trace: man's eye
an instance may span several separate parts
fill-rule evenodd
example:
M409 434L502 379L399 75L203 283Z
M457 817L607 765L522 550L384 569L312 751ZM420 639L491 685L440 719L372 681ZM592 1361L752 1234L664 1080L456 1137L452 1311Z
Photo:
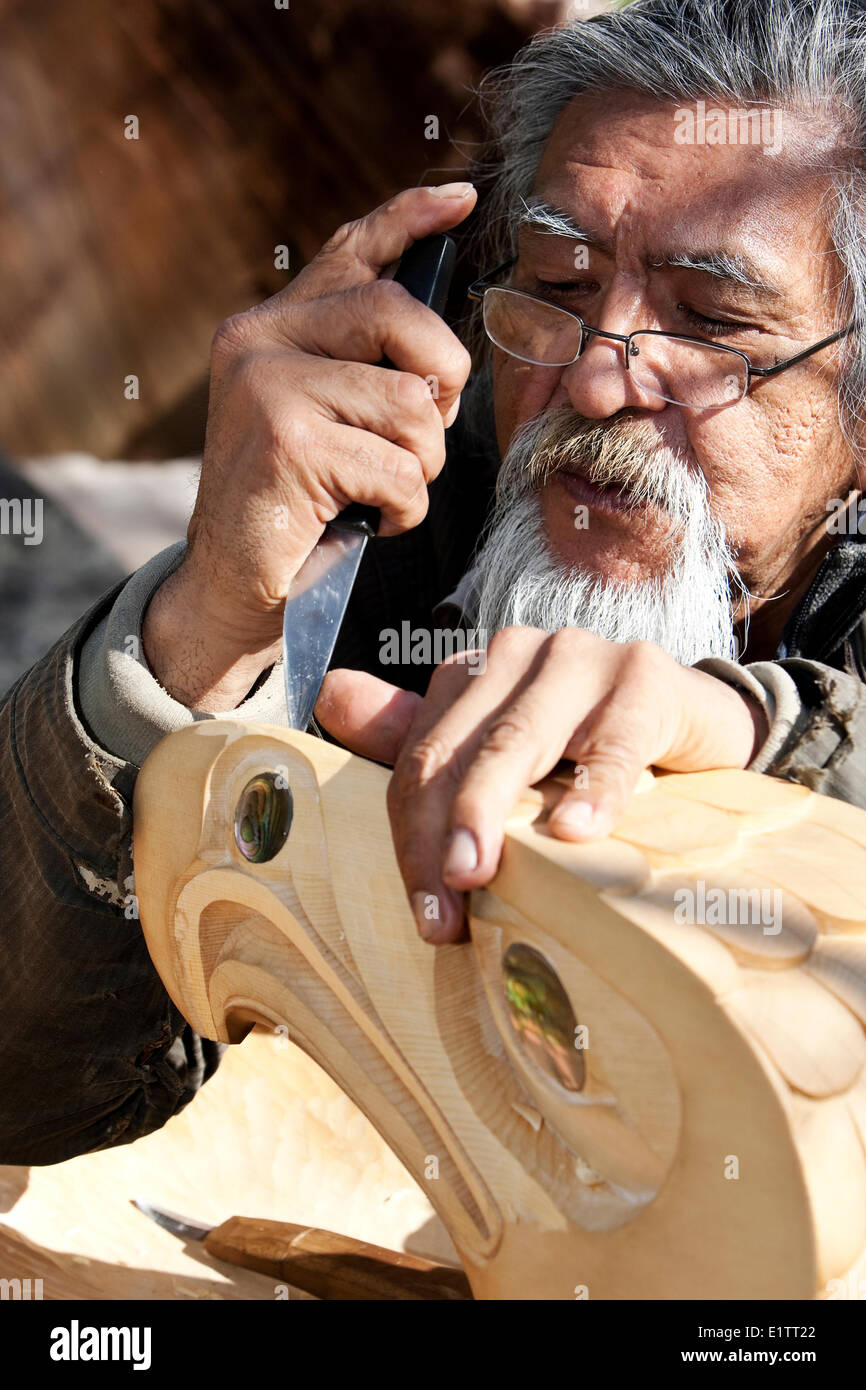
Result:
M678 304L677 309L695 329L702 336L712 337L716 336L721 337L726 336L749 329L752 325L736 321L715 319L704 315L684 304Z

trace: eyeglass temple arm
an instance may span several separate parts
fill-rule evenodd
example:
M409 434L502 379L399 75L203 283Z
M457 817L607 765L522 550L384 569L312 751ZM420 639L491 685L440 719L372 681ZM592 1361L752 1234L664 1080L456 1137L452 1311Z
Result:
M477 301L482 298L483 292L496 277L515 264L517 258L513 257L470 284L467 290L467 297Z
M749 371L751 376L764 378L771 377L788 368L806 359L823 348L849 335L856 326L852 323L845 328L836 332L792 357L770 367L764 368L753 367L749 362Z

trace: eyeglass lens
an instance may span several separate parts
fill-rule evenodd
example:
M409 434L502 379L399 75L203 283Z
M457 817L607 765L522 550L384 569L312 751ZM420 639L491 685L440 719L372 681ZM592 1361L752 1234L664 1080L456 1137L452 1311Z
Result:
M748 384L748 365L739 355L716 345L696 343L672 336L638 332L632 336L628 368L638 388L660 399L695 408L711 408L731 404L743 398ZM539 365L564 366L574 362L580 354L582 333L579 322L564 310L504 287L494 287L485 292L483 304L484 327L493 343L517 358Z

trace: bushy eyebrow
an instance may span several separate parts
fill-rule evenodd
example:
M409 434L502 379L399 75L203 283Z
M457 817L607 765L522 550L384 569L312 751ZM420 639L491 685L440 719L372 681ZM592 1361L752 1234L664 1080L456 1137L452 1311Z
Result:
M524 227L539 233L570 238L584 242L602 245L598 241L578 226L569 214L544 202L536 197L528 200L521 199L522 208L517 219L518 228Z
M648 264L656 268L664 265L698 271L718 279L744 287L767 299L778 299L782 297L782 292L766 280L755 265L745 256L717 250L706 251L667 253L649 257Z
M678 251L652 254L647 258L647 264L654 269L666 266L697 271L727 283L749 290L761 298L777 300L783 297L783 292L766 280L756 265L746 256L721 250ZM613 254L614 246L610 241L593 236L578 224L570 214L537 198L527 200L521 199L522 207L517 219L518 229L525 228L536 233L564 237L594 246L609 255Z

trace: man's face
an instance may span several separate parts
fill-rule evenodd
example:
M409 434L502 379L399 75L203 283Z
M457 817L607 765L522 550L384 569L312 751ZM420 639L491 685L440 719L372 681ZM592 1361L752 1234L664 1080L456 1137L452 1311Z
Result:
M820 128L788 113L777 117L775 156L758 144L677 144L675 106L625 93L578 98L561 114L547 143L535 182L534 197L569 215L587 236L586 268L576 268L576 240L524 227L519 234L519 256L511 283L578 312L590 325L622 334L644 327L703 337L739 348L759 367L787 358L832 332L841 267L832 251L821 202L829 187L827 175L808 170L805 158L822 136ZM541 412L565 406L591 422L631 418L651 425L661 445L677 451L707 482L713 519L722 524L745 584L757 597L777 593L798 576L826 523L828 498L843 497L856 482L854 465L838 424L834 347L758 385L735 407L694 411L642 393L625 369L622 345L592 336L580 360L565 368L529 365L494 349L494 385L498 441L503 457L516 430ZM540 510L553 556L603 578L628 583L655 578L666 564L669 528L662 517L616 505L616 495L555 473L543 487ZM710 252L736 258L763 287L754 289L708 272L663 263L684 253L704 259ZM575 508L588 508L588 525L575 526Z

